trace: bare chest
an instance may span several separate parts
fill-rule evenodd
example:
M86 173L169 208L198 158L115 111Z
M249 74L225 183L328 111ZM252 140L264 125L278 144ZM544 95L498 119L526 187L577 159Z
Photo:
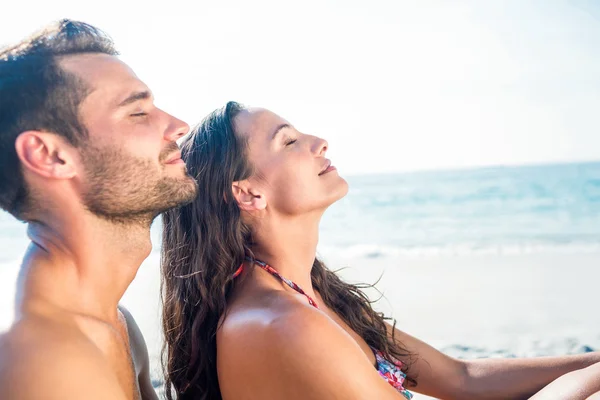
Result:
M120 317L118 325L114 326L98 321L91 321L87 320L80 323L81 328L88 337L97 347L103 354L111 370L114 371L116 377L124 392L131 399L137 400L141 398L134 361L131 352L127 327L125 320L119 312Z

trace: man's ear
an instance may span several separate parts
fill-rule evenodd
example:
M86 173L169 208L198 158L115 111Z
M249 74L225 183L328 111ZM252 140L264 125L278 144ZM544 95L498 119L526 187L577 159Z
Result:
M52 133L37 131L25 131L18 136L15 142L15 146L17 154L24 168L35 174L48 178L63 179L70 179L76 175L75 163L73 159L74 149L66 140Z
M233 195L240 208L245 211L254 211L266 209L267 202L263 193L250 185L250 181L246 180L244 181L237 181L232 183L232 189Z

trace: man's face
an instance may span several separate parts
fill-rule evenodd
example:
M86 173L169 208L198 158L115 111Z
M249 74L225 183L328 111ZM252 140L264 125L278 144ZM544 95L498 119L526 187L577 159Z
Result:
M64 69L82 79L89 89L88 95L80 104L78 117L89 133L88 139L83 141L80 152L81 158L81 191L84 204L91 212L106 219L126 223L135 220L149 222L164 210L193 201L197 192L197 184L188 174L175 141L188 132L189 125L154 106L152 94L146 85L140 81L128 66L115 57L102 54L91 54L68 57L59 62Z

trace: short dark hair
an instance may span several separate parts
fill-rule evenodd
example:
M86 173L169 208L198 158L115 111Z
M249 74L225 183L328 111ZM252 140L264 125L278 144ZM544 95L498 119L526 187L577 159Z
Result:
M65 138L74 146L80 146L81 140L87 138L87 131L79 119L79 105L90 91L80 78L62 69L59 64L60 57L64 56L93 53L102 53L114 56L118 54L110 37L100 30L86 23L64 19L46 27L37 33L15 45L0 49L0 207L20 219L28 206L28 192L18 157L15 148L15 141L20 133L29 130L52 132Z

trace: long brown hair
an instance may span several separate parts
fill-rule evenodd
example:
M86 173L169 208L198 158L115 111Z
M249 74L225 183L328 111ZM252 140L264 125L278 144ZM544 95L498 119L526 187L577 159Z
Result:
M163 349L166 395L169 400L173 399L173 389L177 399L212 400L221 399L216 366L216 336L220 320L226 312L228 297L233 285L233 275L246 256L251 256L250 241L250 228L242 222L241 213L231 189L233 182L249 178L254 173L246 155L247 142L235 133L233 120L244 107L234 101L208 115L182 143L182 157L186 162L189 172L198 182L200 196L195 202L166 212L163 216L164 225L161 267L162 271L163 323L165 342ZM319 260L315 259L311 273L312 283L328 307L334 311L373 348L387 356L405 361L413 356L396 341L388 336L384 315L373 310L372 303L362 291L367 285L356 285L345 283ZM416 381L409 377L409 382L416 386Z

